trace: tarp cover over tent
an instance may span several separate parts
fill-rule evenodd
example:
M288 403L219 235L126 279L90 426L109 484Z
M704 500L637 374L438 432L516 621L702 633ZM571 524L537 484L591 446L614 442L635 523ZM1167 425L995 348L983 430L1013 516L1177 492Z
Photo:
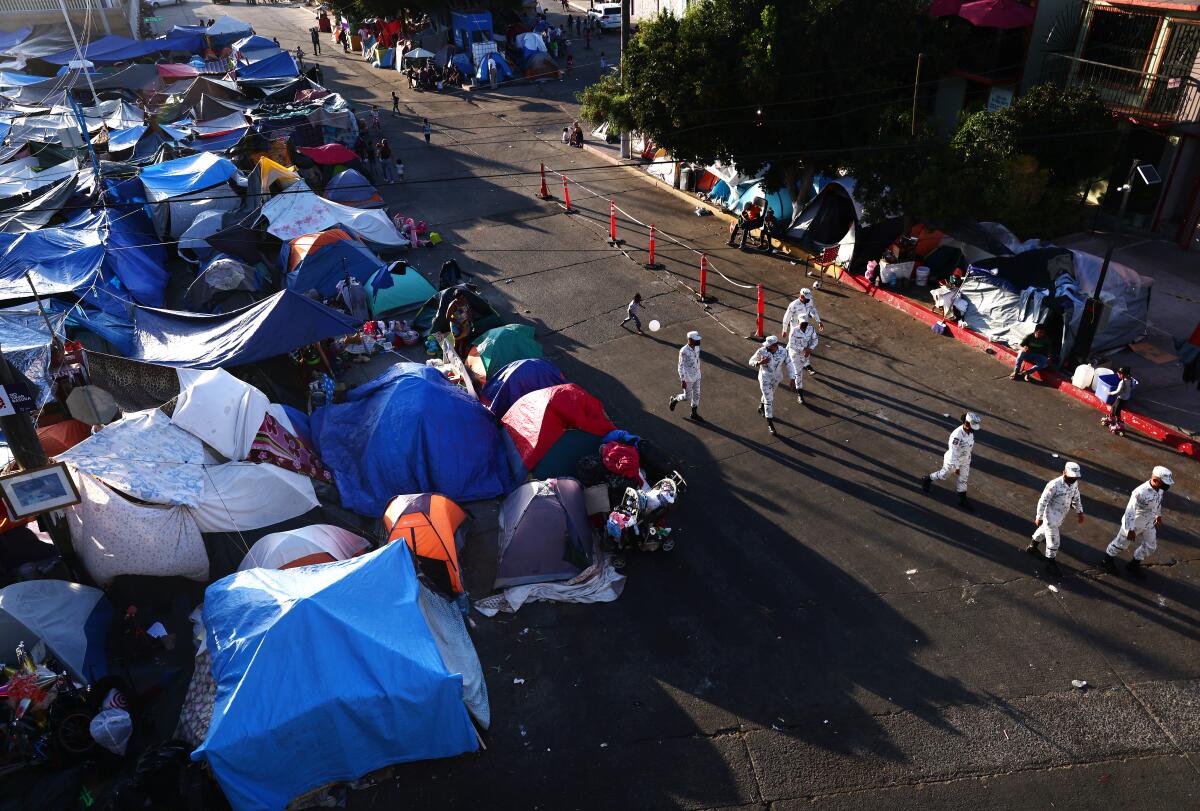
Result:
M283 810L291 799L326 783L351 780L389 764L452 756L477 749L477 738L463 702L463 676L448 671L418 604L420 587L406 546L392 543L374 553L331 564L280 571L255 568L224 578L206 589L203 613L217 693L207 737L191 757L207 762L234 808Z
M525 482L504 500L499 514L499 559L495 583L496 589L526 584L568 579L576 575L591 562L591 531L588 523L582 487L577 480L569 478Z
M239 66L236 70L236 76L239 81L250 79L260 79L289 78L299 76L299 70L294 58L290 53L282 52L247 65Z
M498 418L502 418L516 401L527 393L566 383L566 379L562 372L551 362L543 358L532 358L514 361L502 367L500 371L490 377L486 386L481 393L481 399Z
M241 365L267 359L325 339L354 333L359 326L351 318L297 293L284 290L263 301L237 311L216 315L199 314L148 308L136 308L134 314L134 336L130 359L161 365L207 369Z
M41 661L35 649L41 644L63 665L71 676L83 683L90 684L107 673L106 640L112 616L112 607L102 591L91 587L58 580L31 580L11 584L0 590L0 651L4 651L4 659L9 662L18 644L24 642L27 651L34 654L35 661Z
M465 524L468 516L457 504L444 496L429 493L397 496L387 506L383 518L388 543L399 541L407 544L415 557L418 567L442 593L453 596L464 592L459 554L465 545Z
M605 413L600 401L575 384L563 384L527 393L515 402L501 420L526 470L534 473L542 461L569 431L580 431L593 437L592 447L599 444L599 439L616 428Z
M263 206L261 213L269 222L267 232L283 240L290 240L303 235L339 226L351 230L361 238L370 242L390 247L405 247L409 242L395 227L385 211L374 209L360 209L339 204L315 195L302 180L293 184L286 192L275 196Z
M328 243L306 255L287 276L288 289L304 294L311 290L316 290L327 300L335 294L337 285L348 276L362 283L384 267L384 263L372 252L356 240L341 240Z
M514 361L529 358L539 358L543 356L542 346L536 341L534 328L528 325L510 324L488 330L473 340L473 346L464 361L469 371L480 381L485 381L492 372L497 372L505 366Z
M211 153L202 152L197 154L162 162L143 169L140 176L157 231L165 237L179 237L203 210L231 210L237 208L241 199L226 184L237 172L237 168L231 161Z
M64 313L49 313L44 316L34 307L26 305L22 308L0 310L0 346L9 365L32 385L32 394L36 406L40 408L53 397L53 386L50 378L51 346L54 336L63 336Z
M459 502L498 497L509 490L512 481L502 438L492 415L464 390L446 380L440 372L422 364L399 363L371 382L348 391L345 403L322 406L311 415L312 436L321 460L333 471L343 506L366 516L379 517L395 493L437 492Z

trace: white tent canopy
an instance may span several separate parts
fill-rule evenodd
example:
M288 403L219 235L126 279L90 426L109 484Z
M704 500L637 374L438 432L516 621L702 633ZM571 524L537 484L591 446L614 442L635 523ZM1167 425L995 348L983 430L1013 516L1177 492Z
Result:
M239 566L239 572L255 567L275 569L289 568L317 555L327 555L335 560L346 560L367 549L369 545L365 539L347 530L329 524L320 524L266 535L254 544Z
M228 35L246 33L252 33L253 30L250 24L238 20L229 16L222 16L206 29L206 33L210 36Z
M337 226L342 226L353 231L365 240L383 245L401 247L408 245L408 241L395 227L384 211L375 209L359 209L330 201L313 193L303 181L298 181L285 192L276 195L262 207L261 213L269 222L268 232L282 240L289 240Z

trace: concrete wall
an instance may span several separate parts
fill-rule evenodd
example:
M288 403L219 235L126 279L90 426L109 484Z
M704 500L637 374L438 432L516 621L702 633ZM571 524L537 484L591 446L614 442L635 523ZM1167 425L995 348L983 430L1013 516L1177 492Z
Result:
M81 42L97 38L109 33L125 36L136 36L135 26L130 24L129 9L137 7L126 4L120 0L91 0L90 35L84 38L85 24L88 17L88 0L66 0L68 14ZM0 30L10 31L38 24L64 26L61 8L57 0L0 0Z

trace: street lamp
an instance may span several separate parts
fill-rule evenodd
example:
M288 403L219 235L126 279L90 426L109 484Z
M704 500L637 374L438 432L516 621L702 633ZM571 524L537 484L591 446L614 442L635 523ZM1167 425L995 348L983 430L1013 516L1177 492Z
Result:
M1093 294L1085 303L1080 325L1073 349L1073 354L1079 362L1086 362L1091 349L1097 327L1103 312L1101 293L1117 240L1120 235L1126 209L1135 176L1139 177L1147 186L1161 184L1161 178L1153 165L1141 163L1140 159L1133 159L1124 184L1118 190L1122 192L1122 196L1115 225L1108 238L1105 253Z

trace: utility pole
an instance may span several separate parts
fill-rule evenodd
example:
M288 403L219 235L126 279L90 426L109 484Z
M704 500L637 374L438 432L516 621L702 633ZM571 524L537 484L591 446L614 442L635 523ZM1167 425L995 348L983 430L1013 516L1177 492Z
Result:
M623 53L631 35L631 0L621 0L621 13L620 46L617 60L618 70L622 70ZM620 159L631 159L631 134L623 130L620 135Z
M22 470L27 470L47 467L50 463L30 415L26 413L15 413L7 416L0 416L0 427L3 431L15 460ZM78 580L80 570L67 528L51 514L46 514L39 520L50 536L56 551L60 556L72 577ZM0 348L0 383L9 391L15 389L15 379L11 369ZM9 394L10 403L13 397Z
M87 60L83 57L83 52L72 23L64 0L59 0L60 8L65 22L72 39L77 57L80 63L80 68L84 75L92 96L94 106L99 106L99 100L91 79L91 75L86 66Z
M913 95L911 117L911 135L915 137L918 95L923 58L923 53L919 53L917 63L913 88Z

